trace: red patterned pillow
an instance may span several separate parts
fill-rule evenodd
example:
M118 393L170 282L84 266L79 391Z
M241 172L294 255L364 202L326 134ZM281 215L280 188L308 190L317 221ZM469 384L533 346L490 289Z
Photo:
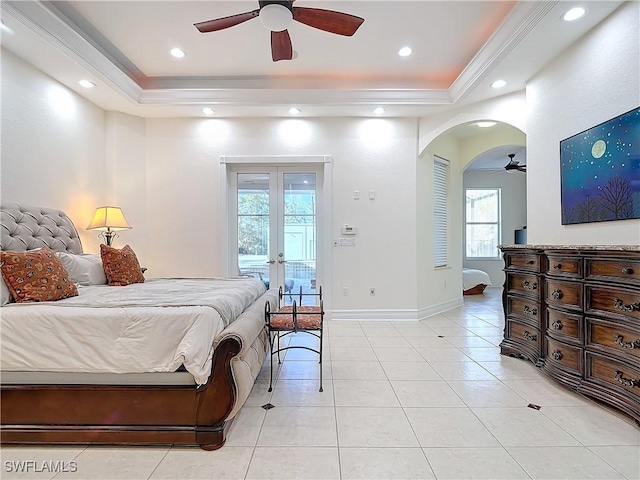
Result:
M45 247L37 250L22 252L4 251L0 253L0 267L2 275L12 295L17 302L31 302L52 301L79 295L77 289L63 265L53 252Z
M114 286L124 286L135 283L143 283L145 280L138 260L134 252L129 245L125 245L122 249L119 250L101 243L100 250L103 266L109 285Z

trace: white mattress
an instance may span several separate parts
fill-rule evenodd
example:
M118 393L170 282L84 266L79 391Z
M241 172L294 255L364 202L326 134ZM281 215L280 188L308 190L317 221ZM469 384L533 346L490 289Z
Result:
M485 272L480 270L474 269L463 269L463 290L467 290L476 286L482 284L489 286L493 285L492 284L489 275Z
M248 306L254 302L265 290L264 285L257 279L194 279L178 280L154 279L144 283L121 287L95 286L79 287L79 296L53 302L4 305L0 310L1 321L0 344L2 350L0 369L6 371L112 373L174 372L182 363L198 384L206 383L210 372L215 337Z

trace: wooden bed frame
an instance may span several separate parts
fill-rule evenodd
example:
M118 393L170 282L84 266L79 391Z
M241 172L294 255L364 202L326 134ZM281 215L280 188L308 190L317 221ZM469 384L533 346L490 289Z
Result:
M221 447L233 419L227 420L233 410L237 411L238 387L232 371L231 360L241 352L243 340L233 333L223 338L214 350L211 375L206 385L80 385L2 384L0 388L1 443L126 444L166 444L197 445L206 450L213 450ZM82 249L73 223L62 211L12 205L2 205L2 249L7 250L26 250L45 245L54 250L63 250L81 253ZM24 229L14 223L15 217L22 215L37 217L37 228L32 219L26 218L24 222L30 222L28 235L24 235ZM71 233L72 239L64 239L64 249L58 243L63 232ZM52 231L49 239L41 233L32 232L34 228Z
M487 285L483 284L479 284L469 289L463 291L463 295L477 295L482 294L487 286Z

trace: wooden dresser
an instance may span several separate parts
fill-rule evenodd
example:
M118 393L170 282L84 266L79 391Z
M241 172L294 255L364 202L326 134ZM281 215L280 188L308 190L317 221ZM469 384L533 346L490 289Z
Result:
M640 427L640 246L589 246L503 245L505 281L503 295L505 318L504 338L500 346L502 354L528 359L568 387L616 407L633 417Z

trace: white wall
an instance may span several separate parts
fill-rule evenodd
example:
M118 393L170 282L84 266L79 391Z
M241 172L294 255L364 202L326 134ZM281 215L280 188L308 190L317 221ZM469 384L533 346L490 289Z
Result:
M83 230L90 222L96 207L104 201L106 168L105 163L105 111L60 84L3 48L1 61L2 71L1 94L2 107L1 120L1 195L2 201L57 208L65 211L76 223L85 251L96 251L99 242L94 232Z
M640 41L639 23L640 10L637 2L628 2L541 71L527 86L526 92L529 114L527 122L528 190L528 243L549 244L640 244L640 220L630 220L561 226L560 190L559 141L632 109L640 105Z
M333 293L333 308L343 318L360 315L367 310L383 310L416 309L416 284L415 169L417 150L416 120L407 119L183 119L148 119L146 133L147 146L148 264L153 275L204 276L226 274L226 253L223 247L219 184L221 156L326 155L333 157L333 225L329 225L326 237L329 242L340 235L340 226L347 223L357 226L356 247L332 247ZM353 189L362 191L361 200L353 200ZM376 200L368 200L367 190L376 190ZM376 297L369 296L368 287L376 287ZM342 287L349 288L349 296L342 296Z

